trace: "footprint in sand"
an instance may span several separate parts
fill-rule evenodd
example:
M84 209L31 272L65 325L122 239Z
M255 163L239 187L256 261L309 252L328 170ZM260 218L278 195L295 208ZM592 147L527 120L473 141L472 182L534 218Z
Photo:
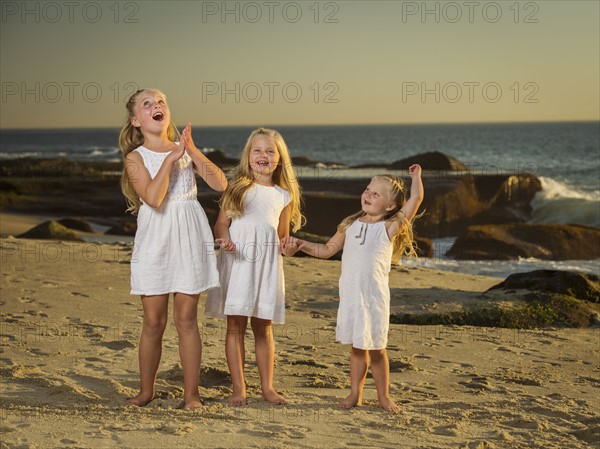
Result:
M71 292L71 295L76 296L88 298L90 297L89 295L79 292Z

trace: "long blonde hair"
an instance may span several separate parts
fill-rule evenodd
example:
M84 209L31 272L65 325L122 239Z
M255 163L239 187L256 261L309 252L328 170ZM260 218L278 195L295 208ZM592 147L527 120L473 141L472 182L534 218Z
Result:
M290 217L293 231L298 230L303 224L304 218L301 213L301 191L292 164L287 146L282 136L275 130L264 128L258 128L252 132L246 143L239 163L234 170L232 178L226 191L219 202L221 209L228 218L240 218L243 214L243 200L247 191L254 183L254 176L250 164L250 152L253 139L258 135L268 136L276 145L280 158L278 165L272 175L272 179L275 184L288 191L290 198Z
M398 233L392 237L393 250L392 259L392 264L398 264L402 256L417 257L416 248L414 241L412 223L414 219L410 220L406 219L401 221ZM383 216L383 221L396 220L399 218L394 218L405 204L405 190L403 181L399 178L395 176L387 174L375 175L372 179L385 182L389 185L391 201L397 206ZM352 223L367 214L362 210L345 218L338 226L337 231L344 234L346 230Z
M142 93L151 92L158 93L166 100L166 96L160 91L156 89L139 89L129 98L126 104L127 116L119 135L119 143L120 149L123 159L123 168L120 181L121 189L126 199L127 207L126 212L130 212L135 215L141 206L141 202L138 195L135 191L127 172L127 165L126 156L144 143L144 137L140 128L133 126L132 120L135 116L135 108L138 98ZM171 120L167 132L168 139L174 142L179 139L179 132Z

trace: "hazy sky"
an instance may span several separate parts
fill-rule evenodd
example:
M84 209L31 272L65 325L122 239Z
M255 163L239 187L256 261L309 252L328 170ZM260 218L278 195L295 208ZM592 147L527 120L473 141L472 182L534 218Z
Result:
M598 120L600 113L599 1L496 1L419 2L395 1L272 1L249 2L73 1L40 2L1 1L0 74L2 85L0 128L73 127L118 127L125 118L124 101L138 87L157 87L166 93L177 124L190 120L195 126L246 125L477 122L503 121Z

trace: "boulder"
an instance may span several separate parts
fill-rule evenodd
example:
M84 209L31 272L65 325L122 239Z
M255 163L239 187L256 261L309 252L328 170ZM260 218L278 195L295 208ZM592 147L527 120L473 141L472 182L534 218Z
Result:
M83 220L78 219L74 218L65 218L58 220L58 223L69 229L75 230L83 232L92 233L93 231L89 223Z
M84 241L76 233L55 221L46 221L24 233L17 236L19 238L53 240Z
M580 225L534 224L513 224L511 225L487 225L469 226L464 234L458 237L446 255L457 259L472 260L512 260L520 258L534 258L546 260L590 260L600 258L600 229Z
M573 297L580 300L590 301L596 303L600 303L600 285L598 276L593 274L586 274L577 272L554 270L536 270L529 272L512 274L506 278L506 280L492 287L488 290L528 290L537 292L552 293L557 293Z
M448 171L467 171L468 167L453 157L437 151L423 153L393 162L390 166L391 169L397 169L399 170L408 169L411 164L419 164L423 170Z
M137 229L137 222L133 221L125 221L120 224L113 226L106 231L105 234L112 235L130 236L134 236Z

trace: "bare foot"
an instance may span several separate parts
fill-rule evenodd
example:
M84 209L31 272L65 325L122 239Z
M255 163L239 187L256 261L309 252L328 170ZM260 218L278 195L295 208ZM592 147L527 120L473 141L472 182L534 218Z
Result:
M268 389L270 390L263 391L263 398L267 401L273 404L278 405L285 405L288 403L286 399L281 395L276 392L276 391L272 389Z
M147 395L141 393L133 397L127 399L128 403L142 407L146 405L152 401L153 399L153 395Z
M401 410L399 406L391 399L389 397L386 397L379 399L379 404L385 411L393 413L399 413Z
M198 409L202 407L202 403L200 399L200 397L198 393L196 393L186 398L184 394L184 399L182 403L179 408L185 409L188 410L194 410Z
M242 406L247 404L246 397L245 393L234 393L229 399L229 404L233 406Z
M356 406L361 406L362 404L362 396L351 393L349 396L339 402L339 407L345 409L349 409Z

